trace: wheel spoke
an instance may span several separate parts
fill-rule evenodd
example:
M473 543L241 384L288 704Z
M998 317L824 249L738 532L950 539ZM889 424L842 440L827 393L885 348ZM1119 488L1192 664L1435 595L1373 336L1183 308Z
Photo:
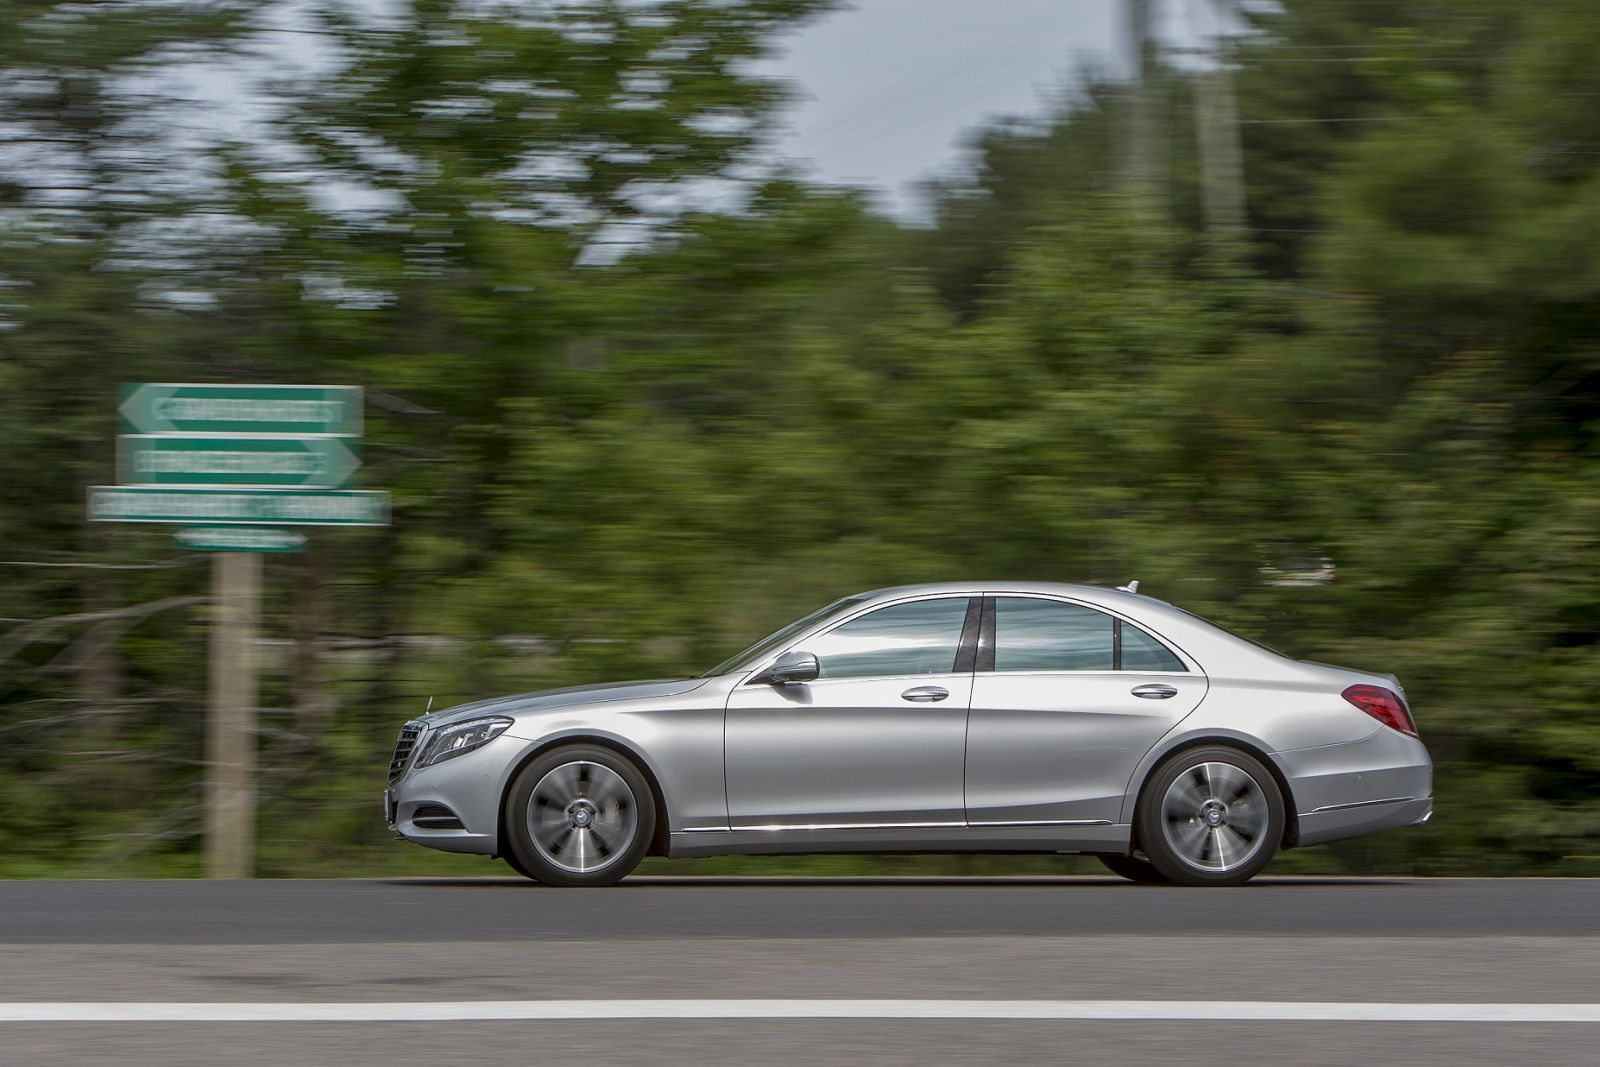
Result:
M1213 770L1214 779L1218 784L1216 798L1231 806L1251 794L1256 789L1254 780L1239 768L1224 764L1208 764Z
M583 871L591 869L594 865L591 833L587 830L574 830L572 834L573 846L567 862L576 870Z
M626 798L631 798L631 792L622 778L614 774L606 774L592 784L589 797L599 809L605 810Z
M549 840L548 853L553 856L560 856L566 852L576 831L568 828L552 836Z
M535 789L535 795L543 794L550 797L552 804L564 807L576 796L576 766L572 764L564 764L547 773Z
M564 809L547 807L530 814L530 828L538 828L535 836L553 840L558 835L572 827Z
M1193 862L1198 863L1202 860L1205 849L1206 827L1197 820L1188 820L1175 831L1169 828L1168 836L1180 852Z
M1186 816L1195 815L1206 798L1202 793L1203 779L1180 777L1169 789L1163 804L1163 810L1169 812L1181 812Z
M1225 870L1232 864L1234 854L1226 841L1223 827L1214 827L1209 830L1211 851L1215 858L1217 868Z

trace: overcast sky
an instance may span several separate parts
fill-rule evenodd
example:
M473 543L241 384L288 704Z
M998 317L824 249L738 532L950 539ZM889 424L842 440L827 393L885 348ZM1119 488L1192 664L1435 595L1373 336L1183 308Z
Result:
M776 151L816 179L880 189L880 206L907 219L923 215L914 183L960 167L963 140L976 129L1005 116L1037 117L1087 77L1120 76L1126 67L1125 17L1127 0L846 0L845 7L790 36L769 70L792 81L798 93ZM202 97L224 103L212 120L234 133L251 111L239 70L223 68L197 75ZM1158 36L1170 42L1210 31L1205 23L1210 7L1201 0L1154 0ZM319 65L316 38L291 34L274 40L272 71L281 77ZM271 23L293 30L308 0L277 0ZM386 0L367 0L380 9Z
M780 148L785 156L808 161L814 177L882 188L885 207L913 216L919 207L911 184L957 165L963 134L999 116L1040 114L1078 75L1121 70L1123 0L854 0L852 6L811 25L793 37L776 70L797 82L804 96L791 115Z

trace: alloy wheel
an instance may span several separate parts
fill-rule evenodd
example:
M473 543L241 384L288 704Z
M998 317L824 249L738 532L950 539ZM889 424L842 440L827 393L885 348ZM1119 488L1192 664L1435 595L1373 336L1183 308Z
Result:
M1269 812L1265 793L1254 777L1244 769L1231 763L1208 761L1194 764L1177 775L1168 787L1161 802L1161 823L1166 842L1179 859L1199 870L1216 873L1231 872L1250 862L1267 842Z
M575 874L589 874L608 866L628 850L638 832L639 812L633 792L622 776L608 766L588 760L576 760L553 767L539 779L529 798L526 817L529 837L543 859L558 869Z

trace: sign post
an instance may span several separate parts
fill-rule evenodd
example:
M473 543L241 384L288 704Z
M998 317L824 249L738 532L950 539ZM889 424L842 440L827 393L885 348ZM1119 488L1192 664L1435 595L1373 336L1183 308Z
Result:
M388 493L352 489L361 462L362 390L347 386L144 383L123 386L119 413L124 434L118 440L118 486L90 486L88 500L90 521L186 524L176 535L180 545L212 554L212 616L205 786L205 872L212 878L250 878L254 862L256 747L258 709L257 648L263 553L300 551L306 536L285 526L380 526L389 524Z
M252 877L254 853L257 708L258 702L256 635L260 608L261 556L255 552L220 551L212 553L212 594L213 614L210 641L211 664L206 739L205 820L205 871L210 878L239 879Z

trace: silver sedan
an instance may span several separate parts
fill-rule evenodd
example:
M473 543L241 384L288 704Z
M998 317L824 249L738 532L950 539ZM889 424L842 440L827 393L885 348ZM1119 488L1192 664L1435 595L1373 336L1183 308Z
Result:
M435 849L501 857L522 874L553 885L592 886L616 883L644 857L846 852L1093 853L1119 876L1196 885L1235 885L1254 877L1279 851L1427 821L1432 813L1432 766L1395 677L1293 660L1171 605L1130 590L1041 583L964 583L883 589L837 600L769 636L699 677L552 690L467 704L406 722L390 764L385 817L404 839Z

